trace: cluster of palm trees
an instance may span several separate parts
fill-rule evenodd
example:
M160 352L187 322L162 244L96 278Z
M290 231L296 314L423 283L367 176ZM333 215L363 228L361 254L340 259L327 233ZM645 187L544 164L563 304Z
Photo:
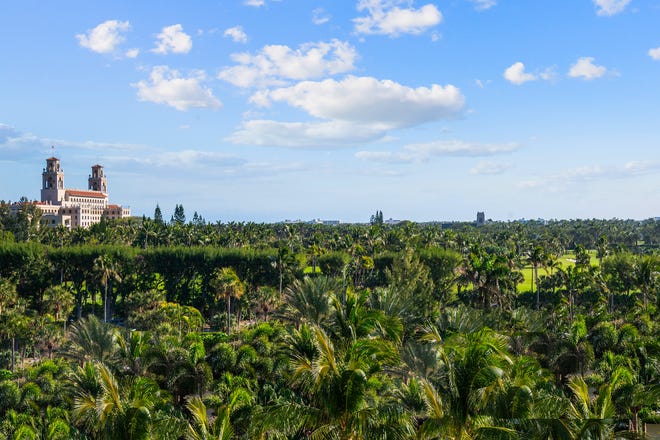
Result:
M137 327L116 327L91 315L69 326L67 339L53 360L45 359L12 373L0 371L0 438L88 439L230 439L234 438L423 439L513 438L548 439L599 439L641 435L640 415L660 409L660 349L657 325L642 307L632 315L588 315L582 308L570 322L566 309L496 308L486 310L465 305L445 307L422 317L401 271L408 271L408 279L424 278L423 269L403 256L393 264L386 286L375 289L355 289L350 280L320 276L303 278L289 285L274 306L269 320L258 320L225 333L201 333L201 316L177 309L156 293L136 295L129 303L137 312L130 322ZM235 297L242 287L234 271L222 267L216 271L218 295ZM186 316L190 324L182 327L176 316Z
M0 243L0 363L8 370L0 370L0 438L85 439L228 439L232 438L293 439L467 439L476 438L597 439L641 435L644 421L653 420L660 408L660 327L657 323L660 294L660 259L648 246L658 242L651 224L581 222L556 225L489 224L478 229L468 224L445 230L436 225L350 225L336 229L306 225L205 224L166 224L145 219L140 223L104 224L79 232L53 231L62 235L54 247L32 243ZM241 249L163 247L168 243L196 245L225 243ZM521 293L523 265L532 268L531 289ZM574 249L574 264L557 264L567 245ZM629 231L647 239L621 249ZM147 230L175 233L165 242ZM599 264L593 264L585 246L594 246ZM134 246L89 244L95 240ZM569 230L548 238L551 228Z

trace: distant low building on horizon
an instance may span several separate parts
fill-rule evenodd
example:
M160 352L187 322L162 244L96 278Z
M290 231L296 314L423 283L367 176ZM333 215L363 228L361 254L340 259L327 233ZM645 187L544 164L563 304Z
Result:
M66 189L64 183L64 173L60 165L60 160L55 157L46 158L46 166L43 170L42 175L41 202L31 202L42 211L42 224L51 227L63 226L69 229L80 227L88 227L105 219L117 219L131 217L130 207L108 203L107 180L102 166L97 164L92 166L92 171L88 179L88 190ZM13 203L10 210L14 215L21 209L22 203Z

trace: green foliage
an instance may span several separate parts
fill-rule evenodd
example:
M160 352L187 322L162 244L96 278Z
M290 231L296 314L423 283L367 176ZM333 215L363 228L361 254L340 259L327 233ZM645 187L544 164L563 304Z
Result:
M231 223L208 224L197 214L195 222L166 224L145 218L99 224L89 229L40 231L36 236L0 236L0 354L8 370L0 370L0 438L354 438L570 438L633 437L645 419L659 409L660 353L657 299L659 295L658 223L613 220L489 223L477 229L472 224L325 225ZM207 332L213 316L223 309L223 324L231 323L231 334ZM120 326L104 324L99 318L102 303ZM305 277L301 271L308 261L322 270ZM6 225L0 211L0 234ZM519 285L524 270L527 283ZM616 432L629 426L633 432Z
M350 256L346 252L332 251L324 254L318 257L318 264L322 273L328 276L336 277L341 275L344 268L350 260Z

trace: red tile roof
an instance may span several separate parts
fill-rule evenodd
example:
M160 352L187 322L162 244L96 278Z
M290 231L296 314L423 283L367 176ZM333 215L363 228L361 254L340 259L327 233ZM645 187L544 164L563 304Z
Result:
M66 194L68 195L82 197L103 198L108 197L103 193L99 191L92 191L72 190L66 190Z
M107 208L110 209L119 209L120 207L120 205L112 204L107 205Z

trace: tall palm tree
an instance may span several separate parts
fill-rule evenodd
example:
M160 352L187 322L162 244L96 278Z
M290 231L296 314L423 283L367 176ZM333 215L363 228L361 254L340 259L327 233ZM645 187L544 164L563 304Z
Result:
M105 255L101 255L94 260L94 268L98 275L100 282L104 289L103 308L103 322L107 322L109 309L108 306L108 288L112 288L112 282L114 281L121 282L121 277L119 271L119 266L116 260L111 257Z
M597 252L597 257L599 261L599 265L602 266L603 258L607 256L609 249L609 240L606 234L601 234L598 239L596 244Z
M531 291L534 291L534 287L536 284L536 309L538 310L540 307L540 288L538 280L538 271L539 267L547 258L544 251L543 246L537 245L529 252L528 256L528 260L531 265L533 270L532 287Z
M227 334L230 334L231 330L231 298L239 299L243 294L245 290L245 286L244 285L233 268L225 267L226 268L216 269L213 273L213 277L211 281L211 286L215 289L216 295L216 300L220 298L224 298L226 302L227 312Z
M0 317L0 336L6 340L10 340L11 344L11 371L14 371L16 362L16 338L26 334L30 323L30 320L26 314L27 310L27 306L25 301L21 299L17 299L15 303L9 308L5 309Z
M475 246L465 260L462 270L462 276L463 282L473 285L474 295L474 304L485 308L495 304L501 308L509 306L516 291L516 285L523 280L520 273L513 270L512 261L506 255L489 252L479 246Z
M66 332L66 322L67 316L72 312L75 301L73 293L67 288L60 285L48 287L44 293L43 302L44 306L49 310L53 312L54 316L56 322L60 322L63 313L63 327Z
M284 246L278 247L277 254L275 265L279 274L279 294L281 298L284 286L284 281L285 275L295 264L295 257L288 247Z
M573 321L575 314L575 307L576 295L583 292L592 280L589 271L581 266L576 265L572 266L569 266L564 270L560 268L558 272L560 278L565 292L568 296L569 317L571 322Z
M660 257L657 255L647 255L639 258L635 267L635 273L636 283L640 290L644 306L646 306L649 298L652 294L655 288L656 293L658 290L658 282L660 279Z

